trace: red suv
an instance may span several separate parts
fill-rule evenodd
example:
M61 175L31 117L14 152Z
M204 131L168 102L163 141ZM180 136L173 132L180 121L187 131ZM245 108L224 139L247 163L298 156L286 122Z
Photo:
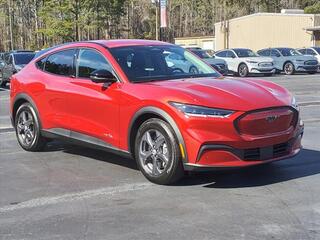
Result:
M301 148L301 140L303 133L303 124L299 117L299 111L294 98L286 89L268 81L230 78L224 78L199 58L181 47L157 41L133 40L113 40L109 41L94 41L65 44L48 50L37 55L34 60L18 73L13 76L11 82L11 115L18 141L22 148L28 151L40 151L50 138L60 138L121 154L135 158L141 171L150 181L161 184L168 184L177 181L185 171L196 170L206 170L218 167L239 167L255 165L291 157L297 154ZM167 57L173 54L178 56L179 64Z

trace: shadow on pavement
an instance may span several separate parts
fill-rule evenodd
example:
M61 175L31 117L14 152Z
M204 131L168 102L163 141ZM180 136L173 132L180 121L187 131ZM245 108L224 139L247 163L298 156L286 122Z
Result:
M91 158L94 160L103 161L108 163L115 164L132 169L137 170L138 170L138 168L136 162L132 159L131 159L111 153L104 151L91 148L84 147L77 145L72 145L67 143L54 140L54 141L50 142L45 149L44 152L51 152L60 151L69 154L82 156L86 157Z
M275 183L282 182L318 174L320 173L320 151L308 149L303 149L300 154L292 159L289 159L263 165L245 168L228 170L216 170L211 172L203 173L198 172L190 173L183 179L173 186L182 186L203 185L208 188L234 188L253 187L267 185ZM61 151L69 154L82 156L90 158L94 160L103 161L108 163L115 164L131 169L138 170L137 164L134 160L103 151L84 147L71 145L57 141L51 141L45 149L46 152L57 151Z
M203 185L207 188L238 188L262 186L292 180L318 174L320 173L320 152L315 150L303 149L300 154L292 159L289 159L258 166L251 167L233 170L223 170L207 173L194 173L188 178L181 181L178 185Z

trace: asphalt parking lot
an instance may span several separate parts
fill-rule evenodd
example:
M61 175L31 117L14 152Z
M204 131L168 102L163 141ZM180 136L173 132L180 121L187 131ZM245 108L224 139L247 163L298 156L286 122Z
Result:
M305 122L304 150L295 158L257 167L239 170L192 174L175 186L158 186L147 181L138 170L134 161L103 152L75 146L55 141L49 144L44 153L33 153L25 152L19 147L9 121L9 90L0 88L0 239L129 239L200 239L235 240L288 239L293 240L320 239L320 74L287 76L279 75L264 78L286 87L293 92L301 106L302 117Z

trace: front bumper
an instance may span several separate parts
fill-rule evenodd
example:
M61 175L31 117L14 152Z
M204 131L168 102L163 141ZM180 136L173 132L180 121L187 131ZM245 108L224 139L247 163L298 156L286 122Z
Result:
M314 72L318 71L319 67L319 65L309 65L299 64L295 63L294 65L295 67L295 71L298 72Z
M251 73L266 74L272 74L276 72L276 69L274 68L267 68L257 67L253 67L249 69L250 74Z
M243 167L267 163L268 162L275 161L292 157L298 153L302 149L301 142L304 130L304 126L303 122L299 120L299 115L294 119L297 119L294 127L282 132L278 132L273 134L259 135L256 136L238 133L236 121L245 113L236 113L229 118L213 119L208 119L205 121L191 118L187 120L187 131L182 133L185 140L188 159L184 163L185 170L201 170L218 168Z

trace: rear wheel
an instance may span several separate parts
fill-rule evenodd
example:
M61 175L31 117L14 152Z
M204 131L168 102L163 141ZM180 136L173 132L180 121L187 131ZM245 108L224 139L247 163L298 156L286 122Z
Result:
M15 125L16 135L19 143L22 148L28 151L39 151L43 149L46 144L46 139L40 135L40 126L38 117L33 107L30 103L24 103L18 108L15 119Z
M294 66L291 62L287 62L286 64L285 62L284 68L285 69L283 69L286 75L290 75L294 74L295 68L294 70Z
M136 137L135 146L135 157L140 170L146 178L152 182L159 184L170 184L176 182L182 177L184 172L182 162L181 155L177 141L173 131L170 125L164 121L156 118L152 118L144 122L139 129Z
M249 72L249 70L246 64L244 63L243 63L239 65L238 70L238 74L240 77L244 77L248 76Z
M191 66L189 69L189 73L196 74L200 73L199 72L199 71L195 66Z

